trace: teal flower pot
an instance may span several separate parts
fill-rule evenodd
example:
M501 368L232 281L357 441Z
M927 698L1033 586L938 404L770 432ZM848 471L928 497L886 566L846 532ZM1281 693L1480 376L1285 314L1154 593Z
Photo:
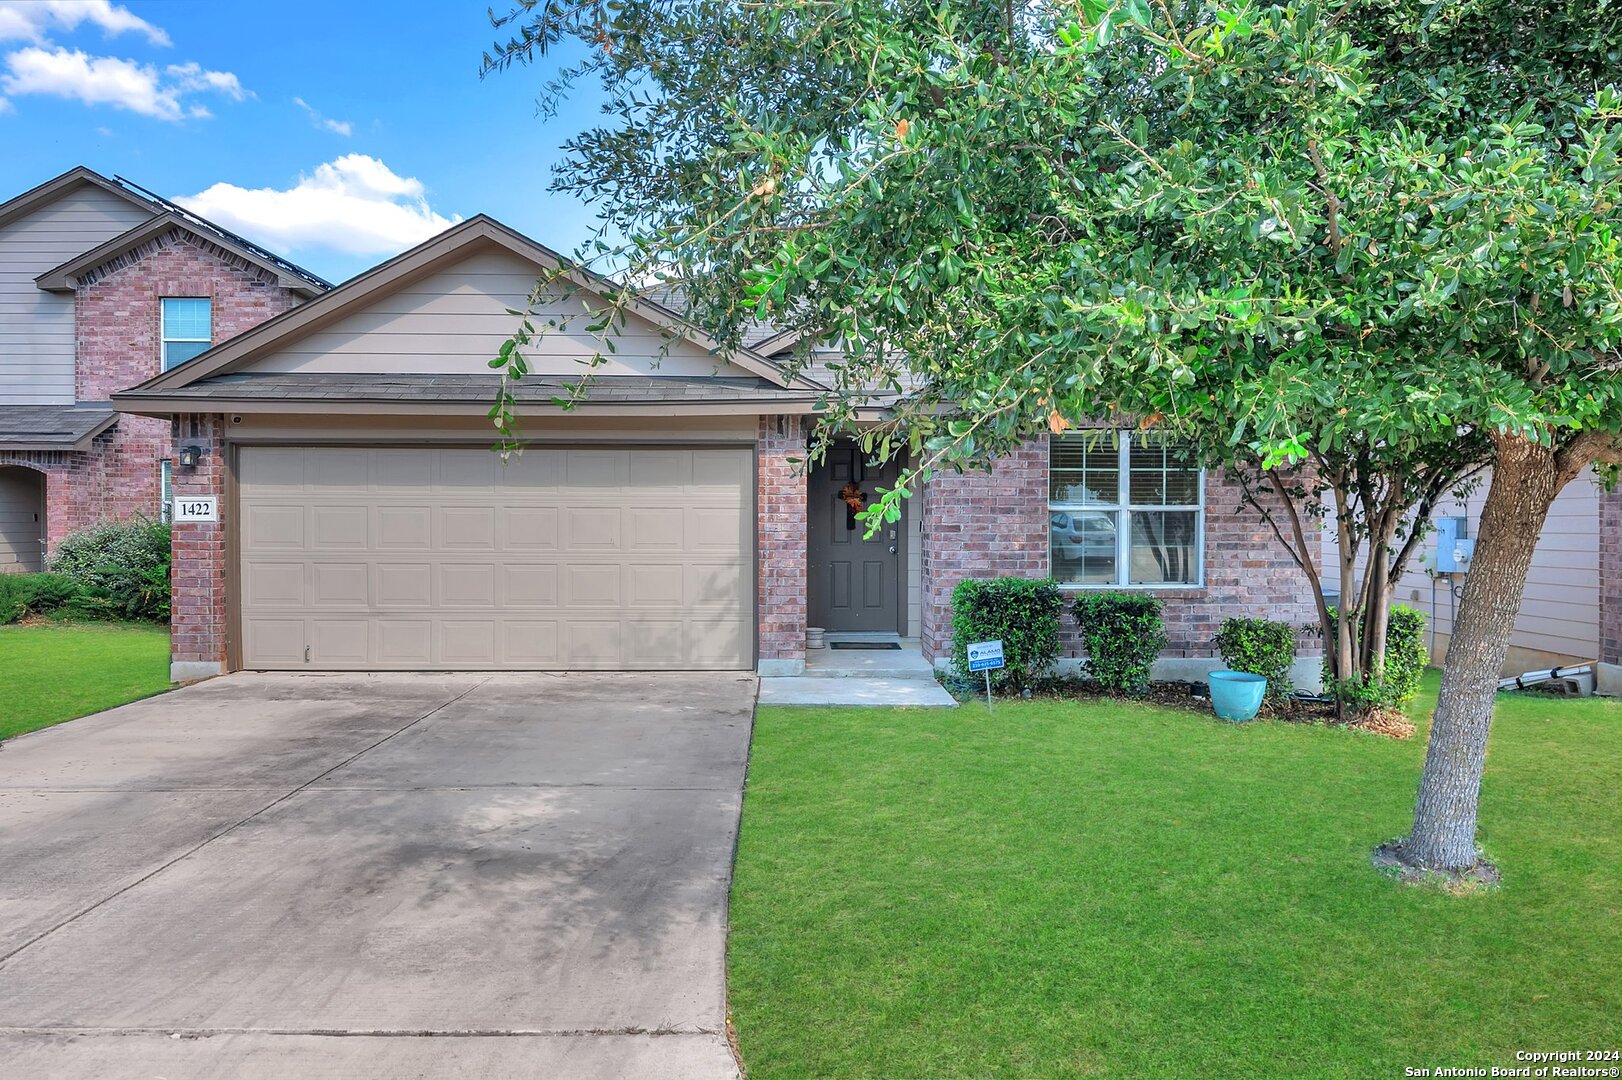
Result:
M1263 676L1233 671L1212 671L1209 676L1209 685L1212 704L1215 714L1221 719L1238 722L1251 720L1258 714L1266 689L1266 680Z

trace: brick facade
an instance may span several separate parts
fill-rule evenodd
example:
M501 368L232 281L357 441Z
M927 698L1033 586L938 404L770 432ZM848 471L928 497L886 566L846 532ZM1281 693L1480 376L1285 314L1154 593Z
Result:
M990 473L939 474L923 488L921 645L926 659L948 656L951 644L951 592L966 577L1015 576L1037 578L1050 574L1047 439L1041 439L998 461ZM1223 619L1233 615L1259 616L1300 626L1316 623L1316 610L1308 581L1258 512L1243 507L1240 486L1218 473L1207 473L1203 587L1160 590L1169 642L1164 657L1202 659L1217 655L1211 640ZM1066 658L1082 655L1073 619L1065 613L1062 638ZM1321 642L1307 635L1300 640L1298 655L1311 656L1321 653Z
M990 472L938 473L922 490L920 639L925 658L932 660L949 654L951 640L951 593L964 578L1007 576L1038 578L1049 574L1048 475L1047 440L1039 440L996 462Z
M1598 546L1599 555L1599 661L1610 664L1622 664L1622 489L1614 492L1601 492L1599 496Z
M797 674L804 669L807 614L807 483L802 464L807 452L803 419L795 416L763 416L760 420L756 453L757 595L758 659L761 673Z
M180 447L196 446L200 452L198 466L189 469L176 465L171 472L175 497L215 496L220 520L212 523L178 522L172 526L171 673L177 681L217 674L227 671L228 621L226 525L231 509L225 498L226 463L224 459L223 418L216 415L184 415L174 419L174 443Z
M293 292L278 285L275 276L178 227L81 276L75 296L76 397L80 403L106 402L112 393L144 381L161 372L161 298L171 296L209 297L212 301L213 341L223 341L290 309L298 299ZM124 414L84 451L0 452L0 465L17 465L42 473L46 479L46 551L53 554L63 537L100 522L160 514L161 461L171 457L170 421Z

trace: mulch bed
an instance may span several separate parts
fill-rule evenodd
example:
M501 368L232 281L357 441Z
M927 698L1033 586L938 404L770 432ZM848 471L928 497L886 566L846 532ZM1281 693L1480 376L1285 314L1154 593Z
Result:
M1052 700L1101 701L1110 700L1145 703L1212 716L1204 683L1172 682L1153 682L1143 697L1129 698L1107 692L1091 684L1075 680L1061 680L1044 684L1035 689L1032 696ZM1405 713L1397 709L1377 710L1345 723L1337 720L1332 702L1293 698L1283 703L1264 703L1257 717L1295 723L1336 725L1396 739L1407 739L1415 734L1414 726Z

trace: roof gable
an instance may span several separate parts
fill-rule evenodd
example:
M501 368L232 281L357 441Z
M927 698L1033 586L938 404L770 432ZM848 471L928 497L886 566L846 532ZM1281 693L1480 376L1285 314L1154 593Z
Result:
M379 373L441 370L468 371L468 357L477 357L482 368L516 326L508 308L522 306L539 270L555 271L574 288L597 297L617 291L614 283L576 267L557 253L481 214L282 315L236 337L136 388L143 392L175 390L226 372L273 371ZM699 363L709 375L759 375L779 385L813 389L814 384L788 380L774 363L749 349L727 349L663 307L633 295L624 302L640 351L613 369L621 345L616 334L594 344L582 340L580 329L542 336L556 339L534 347L537 355L561 345L553 358L567 363L569 373L585 374L583 361L599 350L610 359L610 373L694 374ZM426 331L420 316L438 306L445 315L444 335ZM660 362L646 368L646 341L662 340Z
M161 208L151 201L84 166L78 166L34 188L0 204L0 225L6 224L51 203L84 186L96 187L151 215L157 215Z
M275 276L278 285L307 297L318 295L330 287L326 282L227 233L213 230L181 213L166 211L94 248L67 261L38 276L35 280L39 288L48 291L74 291L79 287L82 277L172 230L179 230L200 243L220 248L246 263Z

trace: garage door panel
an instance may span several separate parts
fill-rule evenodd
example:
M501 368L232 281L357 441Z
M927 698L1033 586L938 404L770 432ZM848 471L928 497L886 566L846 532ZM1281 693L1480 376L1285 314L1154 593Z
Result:
M302 550L305 546L306 507L301 503L275 504L277 503L249 505L242 516L244 546L257 551L264 551L272 548Z
M433 594L432 590L433 564L416 562L396 563L373 563L372 569L375 605L380 608L412 608L421 609L433 606Z
M367 452L371 492L409 498L418 496L431 488L434 477L435 453L430 450L373 450Z
M492 619L473 620L467 619L440 619L439 623L439 659L448 664L473 667L493 668L498 666L496 647L496 622Z
M564 533L563 550L573 553L611 553L621 551L621 508L617 506L601 507L574 507L563 507Z
M556 565L544 564L504 564L502 568L503 584L501 595L503 606L509 608L557 608L559 603L558 569Z
M245 657L251 657L257 665L273 667L304 664L307 639L305 621L301 618L282 619L259 617L248 617L243 620Z
M309 534L313 548L318 551L330 551L336 549L370 550L371 546L370 512L366 506L353 504L316 504L309 508L311 526Z
M749 667L753 652L752 532L746 511L753 472L747 450L534 448L505 468L489 450L420 448L245 448L239 454L242 660L247 667L385 669L577 668L584 670Z
M386 667L428 667L433 665L432 643L433 625L430 619L398 619L383 618L375 620L374 646L376 664Z
M493 453L450 453L440 452L436 455L438 463L436 489L442 492L459 496L483 493L488 494L493 493L497 482L497 471L501 466L499 457Z
M369 564L362 561L352 562L317 562L313 564L313 582L310 599L311 605L317 607L366 607L370 601L369 578Z
M630 453L622 450L569 450L564 452L563 485L566 491L588 496L619 496L629 483Z
M644 505L627 507L623 513L626 539L625 550L629 552L680 552L686 549L685 515L684 508L679 505L653 506Z
M262 562L252 563L242 578L245 604L257 607L284 607L298 609L305 606L306 563L300 562Z
M563 607L568 608L599 608L618 609L622 602L621 566L617 563L577 564L564 566L562 570L564 585Z
M561 665L561 652L559 646L559 624L557 620L538 620L510 619L505 622L505 645L503 660L506 665L556 667Z
M683 566L679 563L641 563L624 566L623 571L625 607L634 610L657 608L681 609L684 603L685 584Z
M374 514L374 534L377 539L377 548L386 551L425 551L433 549L433 509L426 505L383 505L376 508Z
M371 621L363 618L316 618L311 620L311 663L346 667L364 665L373 654L370 641Z
M485 563L448 563L438 566L439 584L439 604L444 608L494 607L496 599L496 569L494 565Z
M363 495L369 490L371 463L369 452L347 448L332 447L313 449L305 470L306 484L323 493Z
M439 546L447 550L463 550L494 551L496 511L493 506L465 507L454 506L439 508L440 532Z
M554 551L558 549L558 509L553 506L538 507L503 507L501 511L502 519L501 550L505 552Z
M623 622L622 635L625 646L625 660L629 666L641 668L674 668L684 666L686 658L686 627L682 618L668 619L628 619Z

